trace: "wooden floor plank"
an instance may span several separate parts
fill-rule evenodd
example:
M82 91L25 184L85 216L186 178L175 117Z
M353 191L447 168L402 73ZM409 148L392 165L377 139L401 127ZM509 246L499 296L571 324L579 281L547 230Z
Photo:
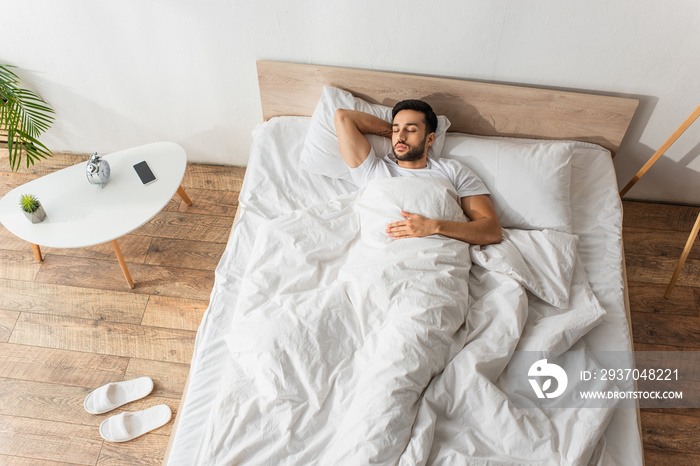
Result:
M185 212L195 214L199 214L212 215L224 217L234 217L238 206L238 192L232 191L225 191L206 189L188 188L186 191L192 201L192 205L188 206L176 196L164 209L165 211L180 212Z
M672 346L668 345L648 344L639 342L634 342L634 351L661 351L665 352L680 351L698 351L694 348L680 347Z
M8 157L8 152L6 148L0 148L0 172L13 173L20 175L27 174L42 176L87 160L90 156L82 154L60 153L55 153L53 157L49 157L27 168L24 163L14 172L11 170Z
M111 355L189 364L194 346L195 332L137 325L108 322L101 320L90 320L39 314L21 313L9 342L11 343Z
M624 240L626 245L625 252L631 254L646 256L655 256L673 259L677 261L680 257L687 242L690 231L666 231L660 235L658 230L650 230L646 228L632 227L624 228ZM696 260L700 260L700 243L697 247L691 248L687 259Z
M162 464L164 453L168 443L169 437L161 432L163 427L141 437L122 444L117 444L106 442L103 447L97 464L98 466L149 465L158 465Z
M700 319L681 316L661 315L638 312L632 312L632 324L634 340L636 342L654 345L659 344L679 347L692 348L700 348Z
M31 247L29 243L16 237L6 229L0 226L0 250L17 251L21 252L24 251L31 251Z
M700 421L700 417L692 416L668 414L663 414L643 411L641 414L642 419L644 446L645 450L655 450L681 452L696 454L700 454Z
M143 319L142 324L150 326L196 331L198 328L204 313L208 305L208 301L159 296L152 296L149 300Z
M190 213L186 212L173 212L163 211L148 222L135 231L135 234L164 238L205 241L215 243L226 243L233 223L233 218Z
M5 378L0 378L0 415L4 415L46 420L71 424L77 424L98 427L102 420L97 416L89 414L83 407L83 401L92 389L80 387Z
M75 466L76 463L59 462L47 460L41 460L33 458L29 458L14 456L0 455L0 465L7 466Z
M0 171L0 198L6 194L19 186L29 182L39 177L38 175L28 174L16 174L4 172ZM2 160L1 155L0 160Z
M673 383L665 383L665 381L648 379L644 382L645 379L640 379L639 384L650 385L655 383L660 386L656 390L667 389L680 389L684 383L688 382L689 387L693 393L687 393L688 397L700 396L700 364L698 364L700 357L700 352L687 347L673 347L665 345L661 347L653 345L640 345L638 352L635 356L635 361L636 367L640 370L666 368L679 370L677 376L678 380L672 380ZM671 375L670 379L675 379L675 376ZM700 399L697 405L700 408ZM686 397L684 394L684 401Z
M111 242L89 247L69 249L61 248L52 248L46 247L42 248L42 252L46 255L51 254L111 261L116 261L116 256ZM147 236L131 234L120 238L117 241L123 256L127 262L136 263L143 263L150 245L152 238Z
M178 402L182 395L189 372L189 365L176 363L130 358L129 363L124 379L127 380L143 376L149 376L154 382L154 388L151 396L169 398Z
M644 255L630 254L625 253L627 268L628 281L650 283L662 285L668 285L671 277L678 261L678 258L659 257L652 257ZM700 287L700 260L688 259L675 285L696 287Z
M214 165L202 164L189 164L183 180L182 185L185 189L192 188L206 189L220 191L225 191L240 192L245 173L245 168L237 167L223 167Z
M114 381L122 380L127 370L129 359L124 357L33 346L2 343L0 347L0 377L83 387L93 389Z
M67 286L82 286L88 288L124 291L128 289L125 279L117 261L107 261L51 255L47 255L36 277L36 283L57 284ZM214 282L214 271L204 271L200 270L127 263L131 275L135 283L135 288L130 292L140 294L190 297L194 299L208 299Z
M116 322L139 324L142 320L148 300L148 296L128 292L97 289L13 280L0 279L0 309L9 309L38 313L59 315L90 319L99 319Z
M646 202L623 201L623 207L624 211L623 222L623 227L636 227L650 230L681 231L690 232L700 210L700 207Z
M689 453L685 452L675 452L663 450L649 449L644 449L644 457L646 466L696 466L700 465L700 454Z
M30 281L34 280L40 269L41 264L36 261L30 247L25 250L14 251L16 250L6 250L0 249L0 279Z
M203 270L214 270L220 259L227 245L223 243L215 243L200 241L170 239L166 238L154 238L148 250L144 263L149 265L153 265L169 267L180 267Z
M7 342L10 336L19 315L19 312L13 311L6 311L0 309L0 343ZM0 290L2 290L1 284L0 286Z
M47 460L85 465L94 465L97 461L104 441L100 436L98 430L91 426L84 426L53 421L41 420L12 416L0 415L0 455L17 456L42 460Z
M654 313L672 315L681 315L691 317L699 317L698 308L695 301L695 297L694 288L685 286L676 286L668 299L663 297L668 284L655 284L629 281L628 285L630 301L630 306L632 311Z

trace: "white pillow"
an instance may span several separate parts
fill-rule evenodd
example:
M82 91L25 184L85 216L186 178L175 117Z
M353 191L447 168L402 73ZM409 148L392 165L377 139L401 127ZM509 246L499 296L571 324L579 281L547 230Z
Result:
M328 86L324 86L322 95L313 114L309 129L305 139L299 166L308 172L333 178L341 178L353 183L349 170L342 157L336 132L334 122L336 110L341 108L366 112L391 123L391 116L392 108L376 104L371 104L343 90ZM430 156L437 156L441 153L445 138L445 134L450 125L449 120L443 116L439 116L435 142L428 151ZM368 135L371 144L377 154L381 156L386 149L391 147L389 138L373 135Z
M570 198L571 161L574 144L570 142L560 142L550 141L542 142L496 139L454 133L447 136L441 157L458 160L475 172L483 181L491 193L491 198L502 226L508 228L535 229L550 229L568 233L572 232L572 222Z
M483 246L472 245L470 251L474 263L492 271L498 271L513 278L535 295L546 302L560 309L566 309L569 304L569 298L576 260L577 236L552 230L546 231L530 231L515 229L504 231L502 243Z

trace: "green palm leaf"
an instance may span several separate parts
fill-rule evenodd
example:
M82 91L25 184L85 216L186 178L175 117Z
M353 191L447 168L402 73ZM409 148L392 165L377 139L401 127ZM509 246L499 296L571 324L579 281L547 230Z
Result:
M11 65L0 65L0 133L6 133L11 170L17 171L24 156L27 168L37 161L53 155L49 149L38 139L42 133L46 132L54 121L54 112L39 95L32 91L20 88L20 78L10 70Z

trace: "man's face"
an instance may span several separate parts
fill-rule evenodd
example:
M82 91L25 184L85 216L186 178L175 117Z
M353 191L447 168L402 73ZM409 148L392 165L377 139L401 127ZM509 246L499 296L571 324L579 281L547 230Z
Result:
M434 133L427 134L427 128L424 119L424 115L420 112L412 110L401 110L394 118L392 126L393 128L392 141L394 156L400 161L416 161L426 156L427 150L434 141Z

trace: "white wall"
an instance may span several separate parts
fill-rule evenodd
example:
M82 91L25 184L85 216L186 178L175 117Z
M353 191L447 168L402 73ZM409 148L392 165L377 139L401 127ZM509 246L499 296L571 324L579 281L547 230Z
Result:
M21 74L57 111L58 122L44 140L54 151L107 152L158 140L172 140L186 148L190 161L246 165L252 130L261 120L255 60L270 59L435 75L490 81L592 91L639 98L641 105L615 162L620 186L625 184L700 102L700 3L695 0L654 1L650 0L447 0L429 3L423 0L380 1L280 0L259 1L225 0L119 0L2 0L3 25L0 29L0 62L21 66ZM700 204L700 122L696 122L626 197Z

